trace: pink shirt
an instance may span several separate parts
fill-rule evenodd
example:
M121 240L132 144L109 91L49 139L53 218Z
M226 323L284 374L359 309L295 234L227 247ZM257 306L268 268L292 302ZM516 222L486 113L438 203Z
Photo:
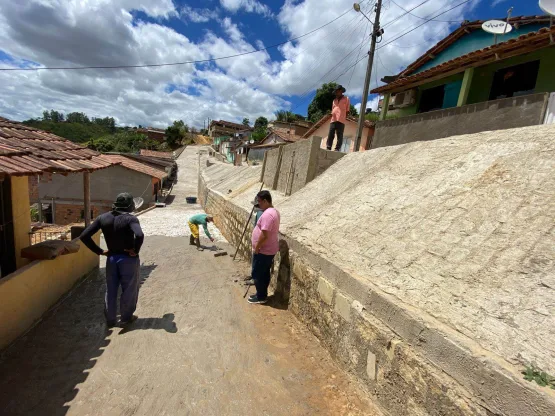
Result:
M340 100L334 99L332 106L332 117L331 122L340 122L346 125L346 118L350 110L350 101L347 96L343 96Z
M280 215L276 209L272 208L268 208L263 213L254 229L252 236L252 245L253 251L255 248L262 235L262 231L267 231L268 237L261 247L260 250L260 254L269 255L275 255L279 250L279 237Z

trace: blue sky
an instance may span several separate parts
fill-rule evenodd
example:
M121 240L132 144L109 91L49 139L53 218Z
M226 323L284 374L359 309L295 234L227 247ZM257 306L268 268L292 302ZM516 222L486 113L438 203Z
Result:
M321 30L290 44L254 54L207 64L177 66L154 69L16 72L0 73L0 115L16 119L40 116L43 109L52 108L63 111L83 111L94 116L114 115L120 124L142 124L163 126L178 118L199 127L207 118L237 120L247 117L252 120L261 115L271 118L274 111L287 108L304 115L316 88L324 82L336 80L346 86L354 104L359 104L365 72L365 60L353 67L353 63L366 52L369 41L360 42L368 33L369 25L360 14L350 10L345 16ZM0 0L0 67L121 65L175 62L205 59L245 52L261 46L266 47L303 34L330 21L352 7L352 0L90 0L80 7L72 0L29 0L21 4L8 0ZM372 87L376 87L382 77L399 71L457 27L458 23L441 22L429 23L379 52L374 68ZM514 6L513 16L542 14L535 0L505 1L474 0L438 18L455 22L504 17L509 6ZM417 17L407 15L391 0L385 0L381 23L394 22L385 29L384 42L423 22ZM463 0L430 0L412 13L425 18L449 9ZM422 0L395 0L406 9L416 6ZM370 0L361 1L364 10L371 16ZM370 106L376 106L376 97L370 97Z

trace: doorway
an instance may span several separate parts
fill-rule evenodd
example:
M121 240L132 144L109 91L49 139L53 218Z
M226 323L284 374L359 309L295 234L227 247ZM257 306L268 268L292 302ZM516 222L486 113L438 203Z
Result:
M4 277L16 271L16 260L13 218L11 196L11 181L9 177L4 180L0 181L0 277Z

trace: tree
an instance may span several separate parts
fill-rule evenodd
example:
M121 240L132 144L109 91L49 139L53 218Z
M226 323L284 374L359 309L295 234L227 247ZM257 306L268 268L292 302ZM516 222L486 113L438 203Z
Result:
M258 117L254 125L254 131L252 135L252 139L256 141L259 141L263 139L267 136L268 132L268 122L267 118L263 117Z
M297 115L291 112L292 111L279 110L274 113L276 117L276 121L285 122L293 122L297 120L298 119Z
M359 114L355 107L351 104L350 106L350 110L348 115L352 117L357 119L359 118Z
M165 132L167 145L168 144L170 147L174 147L181 143L184 137L184 134L180 127L176 126L174 122L174 125L168 127Z
M254 127L255 130L260 129L267 129L268 123L268 119L264 117L260 116L262 117L258 117L255 122Z
M332 81L331 83L323 84L322 87L317 90L314 98L308 108L308 119L312 122L316 122L331 111L332 105L335 98L334 92L338 85ZM350 107L349 116L358 118L359 114L352 104Z
M246 127L250 127L250 120L248 118L244 118L242 122L242 124Z
M68 114L67 113L66 120L67 122L72 123L86 124L90 124L90 120L88 116L84 113L80 112L73 112Z

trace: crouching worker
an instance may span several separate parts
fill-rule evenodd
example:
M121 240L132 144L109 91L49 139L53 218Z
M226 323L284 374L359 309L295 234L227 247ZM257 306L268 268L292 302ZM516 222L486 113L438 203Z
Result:
M211 235L208 229L208 223L213 222L213 217L209 215L203 214L198 214L190 218L188 224L191 232L190 241L190 245L196 245L198 250L202 250L200 243L199 225L202 225L205 233L212 243L215 241Z
M139 271L140 265L139 252L144 240L144 236L138 218L130 214L134 211L135 207L132 195L128 193L123 193L118 196L116 201L113 205L113 210L98 217L90 226L85 229L80 238L84 245L96 254L107 256L106 271L106 280L105 313L107 324L110 328L116 324L117 310L117 296L120 285L122 289L120 300L120 325L125 325L137 319L134 314L137 305L140 282ZM100 229L103 233L108 248L105 252L91 239Z

